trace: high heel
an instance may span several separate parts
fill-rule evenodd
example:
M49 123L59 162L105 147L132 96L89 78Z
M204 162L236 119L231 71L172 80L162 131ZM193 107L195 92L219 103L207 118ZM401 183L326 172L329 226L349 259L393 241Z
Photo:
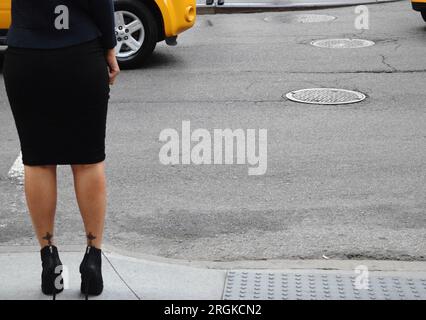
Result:
M85 286L85 291L84 289L85 295L85 300L88 300L89 293L90 283L90 278L88 278L84 281L86 281ZM83 281L82 282L82 286L84 286Z
M88 246L84 257L82 262L80 266L81 280L81 293L85 295L87 301L89 295L99 295L102 293L103 289L102 264L102 251L94 247Z
M41 286L42 292L46 295L52 295L55 301L57 294L63 291L62 268L57 267L62 267L62 263L59 257L57 247L50 245L45 247L40 251L42 263ZM59 279L60 289L56 286L58 278Z

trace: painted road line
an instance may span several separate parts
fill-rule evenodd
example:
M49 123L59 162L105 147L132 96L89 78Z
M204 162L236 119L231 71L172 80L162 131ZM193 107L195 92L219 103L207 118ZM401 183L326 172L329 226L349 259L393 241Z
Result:
M12 179L15 179L21 182L23 181L24 175L24 166L22 160L22 154L21 152L13 164L8 173L8 177Z

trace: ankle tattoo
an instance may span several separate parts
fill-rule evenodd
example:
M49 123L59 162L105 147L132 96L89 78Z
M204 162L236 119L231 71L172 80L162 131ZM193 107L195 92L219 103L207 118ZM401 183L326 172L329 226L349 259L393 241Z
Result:
M53 235L48 232L47 232L45 236L42 239L47 241L49 246L53 245L52 244Z
M87 234L88 244L90 246L92 246L92 241L96 239L96 235L95 237L90 231L88 235Z

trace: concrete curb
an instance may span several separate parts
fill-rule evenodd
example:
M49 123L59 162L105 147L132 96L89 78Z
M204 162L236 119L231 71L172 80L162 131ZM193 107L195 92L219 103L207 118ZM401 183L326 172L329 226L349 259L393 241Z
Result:
M303 269L310 270L332 270L353 271L357 266L364 265L368 266L369 270L373 271L394 272L426 272L426 261L405 261L383 260L334 260L336 259L324 260L315 259L309 260L289 260L285 259L263 260L224 261L216 261L188 260L174 259L131 252L109 245L105 245L105 251L112 254L116 254L134 259L172 265L180 265L195 268L225 270L243 269L270 270L299 270Z
M231 270L236 269L251 269L274 270L282 269L291 270L335 270L350 271L361 265L367 265L370 271L397 272L426 272L426 261L406 261L384 260L345 260L327 259L295 260L278 259L270 260L254 260L232 261L216 261L188 260L167 258L128 251L122 249L108 244L104 244L103 251L108 254L124 257L132 260L153 263L203 269ZM31 253L38 252L39 248L35 246L0 246L0 255L14 253ZM80 245L60 245L60 252L84 252L85 244Z
M213 5L197 4L197 15L218 14L252 13L267 12L299 11L306 10L324 9L331 8L346 7L358 5L367 5L387 3L402 1L403 0L378 0L374 1L370 0L354 0L349 2L342 0L338 0L334 1L319 2L305 3L296 3L289 1L283 1L283 3L226 3L223 5L219 5L215 4Z

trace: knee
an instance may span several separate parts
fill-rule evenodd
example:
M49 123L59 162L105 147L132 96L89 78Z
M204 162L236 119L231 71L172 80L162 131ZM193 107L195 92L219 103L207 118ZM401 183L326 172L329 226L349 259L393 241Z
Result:
M86 170L91 168L95 165L89 164L81 164L77 165L71 165L71 168L74 170Z
M72 171L75 173L88 171L93 170L98 170L103 168L103 162L99 163L91 164L85 164L71 165Z

